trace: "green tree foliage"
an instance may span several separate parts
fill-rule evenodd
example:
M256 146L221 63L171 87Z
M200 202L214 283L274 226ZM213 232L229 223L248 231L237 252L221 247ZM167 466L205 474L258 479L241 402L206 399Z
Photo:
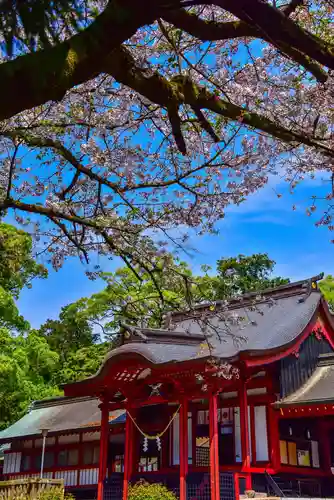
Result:
M90 325L84 315L78 314L79 310L79 303L75 303L66 306L61 309L58 320L48 320L40 327L39 333L46 338L48 343L52 349L59 353L61 359L66 360L69 355L81 348L89 347L99 340L98 335L94 334Z
M30 235L8 224L0 223L0 327L5 327L20 331L27 329L29 325L19 313L14 299L17 299L21 290L25 287L31 287L31 283L34 278L39 277L43 278L47 276L47 272L44 266L36 263L31 254L32 250L32 241Z
M137 324L150 327L160 325L165 314L169 311L185 307L194 287L194 279L189 268L185 263L173 264L173 268L178 272L164 273L164 265L162 260L154 275L147 273L138 274L127 267L123 267L112 273L105 273L101 275L106 285L103 290L89 297L81 299L71 306L76 308L79 321L86 321L95 328L99 328L104 336L111 337L119 330L120 321L130 324Z
M217 261L217 278L216 299L227 299L233 296L254 291L259 291L270 288L289 283L289 279L278 277L272 277L273 270L276 263L265 253L263 254L260 253L247 256L240 254L236 257L224 258Z
M80 306L81 300L77 302L66 306L62 308L58 320L49 319L39 328L38 333L47 343L50 349L58 354L59 360L57 369L53 374L53 383L60 385L64 383L71 382L85 378L95 373L98 369L106 352L110 348L110 344L105 342L97 343L101 340L99 334L94 333L94 325L87 313L82 313Z
M160 327L163 323L164 316L172 311L189 308L198 303L230 298L240 293L268 288L289 282L289 280L278 277L272 277L275 262L269 258L267 254L256 254L249 257L241 255L234 257L220 259L217 263L217 271L213 275L210 266L203 266L201 276L194 275L188 265L184 262L173 261L170 255L165 257L170 260L165 268L163 258L154 275L150 273L138 275L127 267L118 268L115 272L101 275L107 286L103 290L89 297L83 298L71 305L72 309L78 317L78 321L90 325L94 328L99 328L105 338L115 341L119 330L120 323L151 327ZM173 272L166 272L166 268Z
M319 282L319 285L320 289L329 305L331 311L334 315L334 276L330 275L329 275Z
M8 329L0 327L0 429L6 427L11 423L15 421L25 413L31 401L40 399L61 393L58 389L52 382L53 374L58 364L59 358L57 354L51 350L45 339L33 333L26 335L13 336Z
M29 234L8 224L0 223L0 281L2 288L11 293L16 299L23 287L30 287L32 280L37 277L42 278L47 277L47 269L42 265L37 263L32 256L32 240Z
M39 277L46 277L47 271L43 266L36 263L32 256L32 240L28 234L5 223L0 223L0 402L0 428L5 427L23 414L31 401L53 394L59 390L52 383L53 372L58 362L58 355L51 350L47 342L39 336L29 332L30 325L19 313L15 301L24 287L30 287L33 279Z
M54 381L58 384L62 384L86 378L91 375L96 373L100 367L103 359L112 346L107 342L97 344L93 344L88 347L84 347L74 351L74 350L70 352L66 360L61 364L54 377Z

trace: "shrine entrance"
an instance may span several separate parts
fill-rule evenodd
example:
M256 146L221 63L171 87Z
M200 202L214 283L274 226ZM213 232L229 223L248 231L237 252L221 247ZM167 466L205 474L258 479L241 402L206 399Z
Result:
M100 399L101 420L98 488L98 500L128 500L128 486L143 478L149 482L165 484L181 500L234 500L238 495L237 473L224 471L219 468L235 462L235 446L233 441L234 409L222 409L221 393L231 391L231 386L237 384L240 388L237 404L239 408L238 423L240 444L238 470L242 469L250 490L250 456L246 387L239 377L239 368L226 362L221 363L210 359L195 359L181 365L177 363L166 366L152 365L141 355L132 353L125 356L119 355L105 364L96 377L67 386L67 393L92 395ZM123 437L116 438L110 434L109 414L117 409L124 409L126 413L125 431Z
M140 480L144 480L149 483L162 483L180 499L180 473L185 465L181 463L181 435L187 434L187 446L188 470L183 484L184 488L184 500L211 500L212 488L210 477L211 467L210 458L212 451L210 436L209 400L205 399L200 402L187 401L188 411L186 422L182 424L186 429L182 431L181 424L182 414L181 410L182 404L174 403L162 403L129 410L127 416L131 430L131 454L128 465L130 471L128 477L128 484L134 484ZM217 408L217 433L219 470L218 474L219 488L219 499L235 500L238 487L238 474L231 472L221 472L225 465L232 466L235 462L235 451L237 447L234 441L235 413L233 408ZM124 492L126 453L126 436L122 434L109 437L106 478L104 482L103 500L120 500L125 499ZM220 406L222 402L218 395L217 400Z

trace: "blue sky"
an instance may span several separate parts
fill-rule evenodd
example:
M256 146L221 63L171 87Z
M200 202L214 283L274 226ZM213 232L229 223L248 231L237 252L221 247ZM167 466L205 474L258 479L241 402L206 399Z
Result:
M331 235L326 228L317 228L313 225L320 213L307 217L305 210L310 197L323 191L324 186L321 176L314 182L306 182L298 188L296 194L291 195L281 181L271 180L269 185L250 197L242 206L229 208L225 218L217 225L221 233L217 236L208 235L200 237L191 236L190 241L193 258L186 258L195 272L199 272L201 264L208 264L214 266L217 259L223 256L231 256L241 253L248 255L258 252L266 252L277 262L276 274L295 280L306 278L323 271L327 274L334 274L334 245L330 243ZM103 286L102 280L90 281L85 274L85 268L78 259L71 258L58 273L50 268L48 280L35 281L31 290L24 290L19 300L20 313L36 328L48 318L56 318L62 306L100 290ZM104 270L111 270L118 266L119 261L101 261ZM292 204L297 204L297 211L292 211ZM282 197L278 198L276 193L281 193Z

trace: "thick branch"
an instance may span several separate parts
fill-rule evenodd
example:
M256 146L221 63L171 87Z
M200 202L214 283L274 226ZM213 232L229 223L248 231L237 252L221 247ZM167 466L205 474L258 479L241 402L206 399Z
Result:
M84 217L76 216L78 215L66 214L65 212L52 208L46 207L41 205L25 203L11 198L9 198L0 204L0 209L3 210L10 208L26 212L45 216L50 219L56 218L61 220L65 220L72 223L77 223L81 226L85 226L94 229L98 231L100 227L98 223L92 219L88 219Z
M303 0L291 0L289 4L288 4L282 8L282 12L283 12L285 16L289 16L294 12L295 12L297 8L303 5L304 5L305 1Z
M334 47L326 43L300 27L283 12L273 7L268 3L261 0L213 0L210 4L212 3L227 10L241 20L255 27L263 33L263 35L275 45L282 42L286 45L290 45L293 49L297 50L306 56L310 57L319 63L331 69L334 69Z
M109 58L112 51L129 38L141 27L151 23L169 9L176 9L182 6L182 0L148 0L141 2L134 0L110 0L106 8L88 28L70 39L51 48L24 55L0 65L0 120L8 118L28 108L32 108L51 100L60 100L69 89L95 77L104 71L106 57ZM263 37L284 51L289 47L299 55L298 63L302 57L309 57L329 68L334 69L334 49L301 28L281 12L261 0L194 0L194 4L198 3L219 6L229 11L242 21L260 31ZM295 58L291 51L290 56Z
M116 192L119 192L118 185L107 180L97 174L89 168L85 166L76 158L74 154L59 141L44 137L33 135L21 129L12 129L12 130L0 132L0 135L13 139L19 139L27 145L31 147L48 148L52 149L56 152L72 165L76 169L76 173L69 186L58 196L62 199L73 188L81 172L82 173L92 180L104 185Z
M40 105L50 100L60 100L68 90L75 86L95 77L101 73L101 66L106 55L113 49L132 36L143 25L152 23L156 16L156 10L159 5L159 1L142 3L135 0L111 0L105 9L88 28L68 40L53 47L18 57L14 60L0 65L0 120L10 117L26 109Z
M208 109L230 120L237 121L261 131L288 143L300 143L317 149L328 156L334 157L334 152L329 148L307 136L292 131L278 124L263 116L219 98L212 93L183 77L176 78L172 81L167 80L157 73L151 74L138 67L128 51L123 46L122 49L114 52L105 69L120 82L135 90L151 101L167 108L178 106L182 104L187 104L193 108Z
M249 37L260 38L275 45L283 54L300 64L312 74L313 74L318 81L323 82L327 81L327 73L323 70L321 66L303 54L300 50L296 49L280 40L274 40L269 37L262 31L253 26L242 21L230 22L221 22L207 21L200 18L196 15L181 9L180 10L167 12L163 15L163 19L172 24L176 27L183 30L202 41L213 41L233 39L243 37Z
M9 208L29 213L33 213L44 216L55 224L79 251L83 252L86 259L88 259L88 255L82 244L75 241L65 226L61 221L66 221L75 224L77 224L84 229L86 227L93 229L97 233L102 236L103 240L113 253L119 256L140 280L142 278L137 274L133 265L139 265L145 268L152 277L152 272L138 256L136 257L136 252L134 248L133 254L115 245L112 236L107 233L106 228L95 221L87 218L74 215L70 215L55 209L38 205L23 203L10 197L0 204L0 210L5 210ZM110 225L107 226L110 230Z
M119 50L114 50L103 69L120 82L130 87L151 101L173 111L174 129L179 131L176 141L181 152L185 153L185 146L180 126L181 126L177 111L180 104L187 104L197 111L201 109L207 109L225 117L229 120L238 121L285 142L300 143L315 148L324 154L333 157L334 151L310 137L290 130L257 113L251 112L246 109L219 98L212 93L183 77L179 77L169 81L157 73L151 74L137 66L129 51L124 46ZM79 162L69 149L64 146L61 142L33 135L19 129L0 133L13 139L19 138L29 145L45 148L49 147L55 150L73 166L77 171L87 175L90 179L103 184L119 194L126 191L127 187L122 187L103 178Z

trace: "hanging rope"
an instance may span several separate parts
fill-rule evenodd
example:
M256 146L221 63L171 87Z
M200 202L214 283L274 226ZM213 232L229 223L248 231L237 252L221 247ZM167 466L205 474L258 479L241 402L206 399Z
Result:
M151 435L147 434L141 429L128 410L126 412L137 429L141 434L143 437L149 440L156 440L161 437L166 433L178 414L182 405L180 404L178 408L174 413L171 419L163 431L155 435Z

